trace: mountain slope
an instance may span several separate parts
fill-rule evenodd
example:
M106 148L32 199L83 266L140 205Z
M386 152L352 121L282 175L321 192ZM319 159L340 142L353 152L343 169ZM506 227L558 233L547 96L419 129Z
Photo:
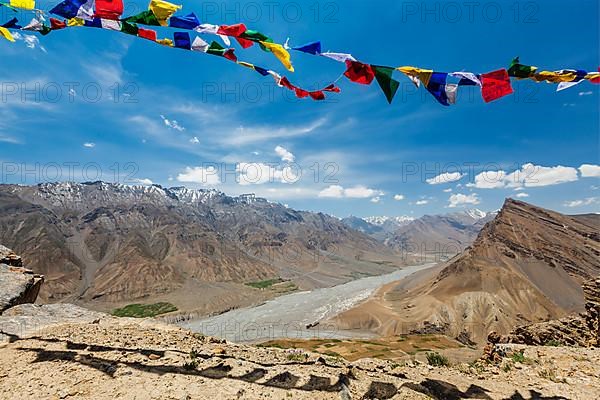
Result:
M477 210L465 210L467 211L441 215L426 215L413 221L406 225L399 228L384 241L387 245L400 251L417 251L421 253L429 253L444 254L448 256L459 253L473 243L484 224L494 218L495 213L487 213Z
M457 335L466 330L478 341L483 341L490 330L506 333L517 324L542 321L561 317L573 311L582 311L584 302L581 284L584 280L600 275L600 216L571 217L514 200L508 199L494 221L487 223L471 247L441 266L436 274L409 287L402 285L391 286L381 295L378 303L364 304L362 310L354 310L337 318L340 325L364 325L383 333L398 333L405 329L420 331L435 330ZM371 312L369 318L356 318L370 309L377 310L385 309L387 314L383 317L380 311Z
M100 182L82 184L62 183L31 186L0 185L0 241L21 254L27 265L37 273L45 274L47 280L40 296L44 301L74 300L89 303L116 303L129 302L135 299L163 297L175 293L194 307L204 302L210 294L215 300L231 299L223 307L243 305L257 290L246 287L244 283L278 277L291 280L302 289L345 282L363 274L379 274L391 271L401 260L388 249L374 240L341 224L337 219L323 214L297 211L249 195L231 197L214 190L193 190L155 186L130 186Z

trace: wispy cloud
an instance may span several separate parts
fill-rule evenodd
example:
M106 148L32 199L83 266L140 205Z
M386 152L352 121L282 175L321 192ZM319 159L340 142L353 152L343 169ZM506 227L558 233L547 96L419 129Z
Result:
M185 130L185 127L181 126L176 120L169 119L163 115L159 115L165 125L170 128L181 132Z
M221 140L223 144L238 146L279 139L290 138L309 135L315 132L326 124L326 118L321 118L303 125L273 126L263 125L265 126L239 126L231 135L225 136Z

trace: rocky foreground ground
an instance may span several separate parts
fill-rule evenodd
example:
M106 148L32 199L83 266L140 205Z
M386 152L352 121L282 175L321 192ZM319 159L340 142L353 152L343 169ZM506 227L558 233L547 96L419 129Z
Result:
M45 306L24 305L15 307L0 317L0 324L7 328L0 344L0 399L295 399L458 399L463 398L498 399L594 399L600 391L600 351L587 348L563 347L532 347L514 344L495 345L491 362L482 360L475 363L435 367L419 362L397 362L368 359L349 362L342 359L296 350L286 350L238 345L199 335L183 329L149 320L136 320L100 315L77 315L78 310L69 305L64 311L72 315L71 322L48 326L37 325L32 316L44 313L60 317L62 306ZM27 332L18 332L23 325L29 327ZM42 312L45 307L54 307Z

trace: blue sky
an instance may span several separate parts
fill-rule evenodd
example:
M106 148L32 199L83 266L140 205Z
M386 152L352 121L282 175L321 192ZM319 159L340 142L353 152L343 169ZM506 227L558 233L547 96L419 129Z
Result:
M229 194L254 193L296 208L327 212L336 216L403 215L417 216L475 207L485 210L498 209L506 197L517 197L537 205L568 213L600 212L599 89L587 82L556 94L554 85L512 81L515 94L486 105L474 89L466 87L455 106L442 107L423 89L417 90L399 73L394 77L402 83L393 105L388 105L376 83L367 87L339 79L342 94L331 94L326 102L294 99L291 93L273 86L273 81L218 57L171 49L115 32L78 27L52 33L37 40L23 36L14 45L1 40L0 158L3 183L30 183L59 180L103 180L127 183L156 183L166 186L213 187ZM243 22L283 43L288 36L293 46L320 39L325 50L351 53L362 62L394 66L410 65L442 71L486 72L507 66L517 54L523 63L550 70L568 68L595 70L600 63L597 1L557 2L559 1L483 2L471 9L468 2L323 1L299 2L214 2L186 1L181 13L196 12L204 23L225 24ZM345 66L329 59L291 52L296 73L287 73L273 56L255 48L236 51L240 59L283 73L295 84L315 90L340 77ZM145 9L147 2L127 3L129 14ZM2 22L12 17L12 12L0 9ZM38 2L39 8L48 10L54 2ZM27 22L32 14L18 13L21 22Z

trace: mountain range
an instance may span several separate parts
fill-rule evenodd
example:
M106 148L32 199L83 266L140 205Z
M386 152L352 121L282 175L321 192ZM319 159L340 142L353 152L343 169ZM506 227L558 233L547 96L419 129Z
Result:
M600 215L568 216L508 198L501 211L483 227L474 243L461 253L427 274L396 284L387 285L371 300L337 318L338 325L345 328L371 329L385 335L400 333L407 330L417 332L438 332L457 336L465 332L477 341L483 341L490 330L506 333L517 325L554 319L576 311L583 311L584 300L581 282L600 276Z
M486 212L476 209L439 215L426 215L417 219L405 216L397 217L368 217L364 218L350 217L342 219L343 223L352 228L369 235L375 239L402 253L434 254L440 259L444 259L459 253L473 243L479 232L487 222L494 218L497 212Z
M389 248L370 237L347 227L336 218L320 213L297 211L252 195L231 197L215 190L192 190L181 187L131 186L101 182L83 183L46 183L34 186L0 185L0 241L22 256L29 268L45 276L46 282L40 294L41 300L46 302L73 301L100 309L145 298L169 300L181 308L211 312L264 300L265 294L244 284L271 279L290 280L301 290L334 285L360 277L390 272L406 262Z

